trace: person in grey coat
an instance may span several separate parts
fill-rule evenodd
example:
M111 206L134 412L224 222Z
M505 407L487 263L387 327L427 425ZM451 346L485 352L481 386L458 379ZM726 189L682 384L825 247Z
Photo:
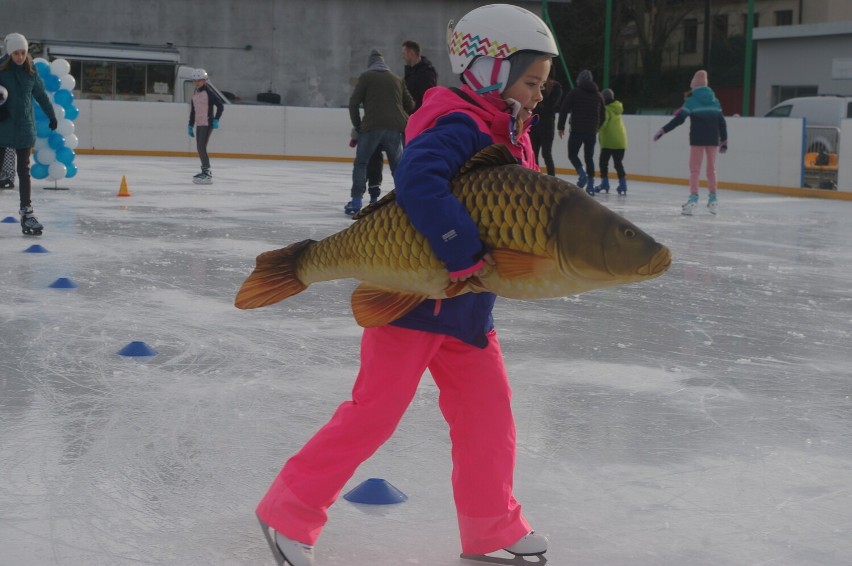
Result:
M32 101L34 98L48 118L50 130L55 130L57 126L57 119L51 102L45 90L44 84L37 72L28 51L28 41L22 34L12 33L5 37L5 51L10 57L0 65L0 85L7 90L7 99L0 109L0 149L0 162L4 159L7 148L14 148L17 160L17 172L19 181L20 209L22 232L28 235L37 235L42 233L43 227L34 216L31 200L30 158L36 139L35 121Z
M392 174L403 152L403 134L410 114L414 109L414 101L408 91L402 78L390 71L378 49L372 49L368 61L368 69L360 75L349 101L349 110L352 126L358 134L351 192L351 199L344 208L346 215L353 215L361 209L363 195L366 191L367 165L370 158L379 148L387 154ZM363 104L364 113L362 118L360 109Z

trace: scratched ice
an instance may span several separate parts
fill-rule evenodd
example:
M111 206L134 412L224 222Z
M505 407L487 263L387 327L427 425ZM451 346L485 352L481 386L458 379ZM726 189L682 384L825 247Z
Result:
M36 181L33 204L46 232L39 240L23 238L16 223L0 224L0 565L243 565L273 564L254 517L254 507L282 464L347 396L357 369L359 330L349 312L350 281L322 283L283 303L252 312L234 309L232 298L259 253L305 238L322 238L352 222L341 213L349 194L350 164L217 160L212 187L191 185L197 160L79 156L79 177L63 183L70 191L47 191ZM650 282L548 301L499 301L495 313L513 386L518 432L517 496L536 529L550 537L549 565L558 566L718 566L722 565L839 566L851 563L852 547L852 203L721 191L719 216L709 215L702 201L694 218L679 215L686 188L633 182L626 200L610 195L601 200L671 247L675 257L670 273ZM427 375L396 435L358 471L346 490L371 477L385 478L409 496L407 503L383 507L358 506L340 499L317 548L317 565L458 565L460 552L451 493L448 434L436 403L437 390ZM120 357L115 352L135 339L149 344L160 353L147 361ZM0 217L17 216L17 191L1 191ZM79 287L71 291L48 288L59 277L70 277ZM125 174L132 197L115 196ZM36 241L49 250L46 254L22 253Z

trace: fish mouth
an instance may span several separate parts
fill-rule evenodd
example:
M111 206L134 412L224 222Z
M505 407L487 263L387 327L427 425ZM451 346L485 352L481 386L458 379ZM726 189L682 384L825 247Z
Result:
M654 254L649 262L640 268L637 272L639 275L647 277L652 276L657 276L667 271L671 264L672 258L671 250L662 244L660 249Z

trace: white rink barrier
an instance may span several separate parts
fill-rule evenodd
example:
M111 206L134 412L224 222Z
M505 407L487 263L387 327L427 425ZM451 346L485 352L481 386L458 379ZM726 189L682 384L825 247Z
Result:
M321 108L260 105L227 105L219 129L214 132L209 148L212 156L278 159L306 159L347 161L354 159L354 151L348 144L351 127L347 108ZM187 135L188 105L181 103L79 100L80 115L77 121L78 152L171 155L195 155L195 140ZM717 159L717 173L721 188L764 190L774 188L798 188L802 186L803 135L804 123L802 119L778 118L728 117L729 151ZM624 120L628 133L628 147L625 158L625 166L629 179L644 180L684 184L688 178L689 122L685 123L656 142L651 141L653 134L671 118L667 116L624 115ZM852 144L841 144L839 182L839 191L852 191L852 171L844 172L842 164L852 162ZM556 136L553 152L557 168L564 173L573 173L573 168L567 158L567 135L561 140ZM840 139L852 139L852 120L844 120ZM610 163L610 177L615 176Z

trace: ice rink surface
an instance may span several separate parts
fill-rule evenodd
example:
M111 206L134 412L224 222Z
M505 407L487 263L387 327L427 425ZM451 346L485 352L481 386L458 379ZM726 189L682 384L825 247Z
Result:
M253 509L283 464L348 396L356 374L360 331L349 311L352 280L323 283L277 305L253 311L236 310L232 299L259 253L307 238L320 239L347 226L350 164L214 159L214 186L192 185L197 159L78 156L78 177L58 183L69 191L48 191L44 181L34 181L34 208L46 231L40 238L22 237L18 223L0 223L0 562L1 566L273 565ZM544 301L498 300L495 316L513 386L518 433L517 497L535 528L550 538L550 566L844 566L852 562L852 203L721 190L719 216L706 211L706 189L695 217L680 216L686 187L632 182L627 199L604 195L601 200L673 249L671 271L650 282ZM384 478L409 496L407 503L364 507L339 499L317 547L317 565L462 565L459 542L451 493L448 433L437 406L437 390L427 373L397 434L353 476L345 491L372 477ZM125 358L116 353L131 341L144 341L160 353L151 359ZM18 190L0 191L0 217L17 216ZM61 291L48 286L59 277L69 277L79 288ZM123 174L133 196L116 197ZM49 253L23 253L36 242Z

